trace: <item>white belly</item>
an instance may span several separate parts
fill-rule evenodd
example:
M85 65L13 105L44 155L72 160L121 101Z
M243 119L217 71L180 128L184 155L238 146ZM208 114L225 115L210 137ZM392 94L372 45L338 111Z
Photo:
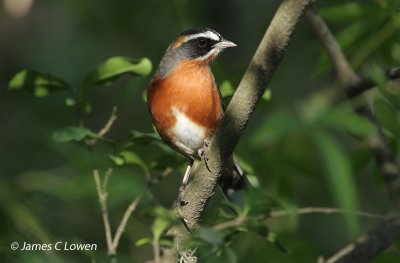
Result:
M173 108L172 111L176 118L176 124L170 129L170 133L175 137L176 141L176 146L184 153L192 157L198 157L198 150L203 147L205 136L205 129L204 127L193 122L185 116L182 112L175 108Z

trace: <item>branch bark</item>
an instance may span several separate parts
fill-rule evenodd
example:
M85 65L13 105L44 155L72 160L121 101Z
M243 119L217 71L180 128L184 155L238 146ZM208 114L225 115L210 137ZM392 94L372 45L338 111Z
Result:
M204 163L200 162L195 163L192 174L192 180L188 186L186 192L185 199L188 203L186 206L182 207L180 212L188 228L191 230L195 229L200 220L208 200L210 199L214 192L217 182L229 160L258 102L265 91L271 78L281 61L294 31L306 7L310 2L310 0L284 0L278 9L255 53L231 101L227 108L220 125L210 142L209 147L209 159L208 164L210 172ZM182 252L182 245L184 238L188 233L184 226L180 226L171 230L171 234L175 235L175 239L173 247L169 250L165 252L165 262L177 262L178 259L177 254Z

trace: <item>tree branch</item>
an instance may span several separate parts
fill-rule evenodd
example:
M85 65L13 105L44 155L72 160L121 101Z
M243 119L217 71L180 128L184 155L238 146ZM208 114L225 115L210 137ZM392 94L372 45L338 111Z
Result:
M305 208L300 208L293 211L289 211L285 210L281 211L272 211L270 214L271 218L277 218L285 216L289 216L293 214L299 215L310 214L344 214L348 213L353 214L357 216L368 218L370 218L381 219L385 217L383 215L375 214L370 213L361 211L348 211L341 209L336 208L316 207L303 207Z
M369 105L355 110L358 114L368 118L376 126L376 133L375 133L367 138L369 147L372 152L381 171L387 187L389 195L393 204L398 205L400 202L400 189L399 170L393 154L387 145L380 126L377 122ZM319 38L329 57L333 63L339 79L348 97L351 97L350 91L350 87L359 85L363 81L355 72L347 59L343 53L339 45L330 31L324 20L319 16L314 8L310 6L306 13L307 16L316 34ZM399 73L394 72L394 75Z
M117 119L117 108L115 105L112 109L112 111L109 118L104 126L97 134L100 137L105 136L110 130L114 124ZM95 138L91 139L86 139L85 142L86 145L92 147L90 146L94 146L97 142L97 139Z
M229 104L219 127L216 131L210 142L209 149L209 167L212 172L209 172L206 166L202 163L194 167L193 178L187 189L187 200L190 204L186 205L182 209L183 214L188 222L189 227L194 228L201 216L207 201L212 195L218 179L222 173L225 165L229 163L229 160L258 102L265 90L274 72L278 66L299 20L305 8L309 2L308 0L287 0L282 2L261 42L254 55L250 64Z
M347 87L347 92L348 96L350 99L355 97L370 89L374 88L377 84L370 78L363 78L362 80L355 84L351 85ZM388 80L391 80L400 79L400 67L395 67L390 69L385 72L385 75Z
M112 243L112 245L115 251L118 247L120 238L125 230L125 228L131 215L135 210L142 196L139 196L133 200L127 208L124 214L118 227Z
M93 172L97 192L98 196L98 200L102 211L102 215L103 219L105 233L108 251L109 256L110 255L115 255L115 250L113 249L112 240L112 235L111 230L107 205L107 194L102 187L101 181L99 173L97 169L96 168Z
M328 27L322 18L318 15L316 11L312 5L306 10L306 15L312 26L315 32L319 38L323 45L329 57L333 63L335 69L339 80L345 86L349 85L354 84L360 81L360 80L343 53L339 45L330 31Z
M114 123L117 119L117 108L115 105L113 108L110 116L104 127L96 134L101 137L105 135L109 132L112 127Z
M228 107L220 124L209 144L209 158L208 165L211 171L209 171L204 163L196 162L193 168L192 179L187 188L185 198L188 204L181 208L181 212L187 225L190 229L194 229L198 224L207 203L213 194L218 180L221 175L228 164L235 147L239 140L258 102L265 91L270 80L273 74L280 63L293 33L306 7L310 2L310 0L284 0L277 11L270 25L258 47ZM182 242L188 230L181 226L170 231L176 236L172 250L166 251L166 262L177 262L177 253L182 246Z
M330 263L337 262L347 262L352 263L363 262L367 262L374 257L392 245L394 241L400 237L400 218L399 214L391 214L366 234L362 236L354 243L350 244L326 261ZM357 113L370 119L377 129L376 133L368 137L368 143L370 148L373 153L382 173L388 189L389 194L393 202L394 210L398 209L399 201L400 200L399 171L393 155L386 143L382 132L372 113L371 109L368 106L361 109L356 109ZM361 79L356 74L334 38L324 20L315 11L312 7L307 12L307 16L315 32L320 39L334 65L340 81L348 97L352 96L350 87L360 85Z
M128 221L130 217L136 208L142 196L139 196L133 200L127 208L123 216L115 234L113 239L113 237L109 218L109 214L107 204L107 188L109 179L112 174L113 170L114 169L110 168L106 172L102 183L98 169L93 170L93 174L96 186L98 197L99 202L102 212L103 221L106 239L107 247L107 254L112 257L116 255L116 253L119 243L119 241L124 231ZM116 262L116 258L112 258L110 262Z
M334 255L325 261L325 263L359 263L368 262L390 246L400 237L400 216L397 210L397 214L390 214L386 217L378 224L372 229L365 234L358 238L356 242L350 244L342 249Z

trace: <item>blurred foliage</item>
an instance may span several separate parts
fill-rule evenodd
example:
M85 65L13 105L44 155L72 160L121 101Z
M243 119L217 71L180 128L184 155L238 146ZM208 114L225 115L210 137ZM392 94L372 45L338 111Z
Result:
M108 183L108 204L112 229L116 228L128 204L139 195L143 197L128 224L117 251L118 262L146 262L154 257L152 246L168 247L172 243L167 229L177 222L171 209L187 162L163 143L152 127L143 95L152 70L152 62L156 65L171 40L183 29L199 25L210 26L240 46L219 57L212 67L227 105L279 2L263 1L189 1L185 0L155 1L34 1L24 15L11 10L8 1L2 0L0 11L0 117L2 125L0 140L0 262L106 262L108 258L100 209L92 173L95 168L103 172L110 166L115 170ZM365 143L366 137L376 131L369 121L354 114L353 105L370 104L391 148L399 161L400 109L400 83L386 80L384 71L400 64L400 1L396 0L319 1L316 7L331 28L344 51L359 74L372 78L379 86L349 102L339 92L332 65L306 22L300 24L284 59L263 97L236 151L238 159L256 188L248 195L244 212L224 202L218 192L209 204L201 226L187 243L188 247L197 247L200 262L315 262L319 255L327 257L375 223L374 219L358 217L351 213L340 215L296 215L296 209L303 207L337 207L347 211L367 211L385 214L389 205L382 177ZM32 243L53 243L59 241L98 244L97 251L73 251L11 251L10 246L13 241ZM400 258L399 246L395 246L377 258L374 262L398 262ZM116 105L118 118L108 135L98 135ZM276 210L287 211L288 216L273 218L269 213ZM87 147L94 139L96 145Z

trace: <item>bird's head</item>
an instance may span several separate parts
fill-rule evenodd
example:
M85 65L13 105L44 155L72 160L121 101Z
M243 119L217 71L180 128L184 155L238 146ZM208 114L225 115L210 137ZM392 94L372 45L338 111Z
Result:
M187 60L197 62L201 65L209 65L217 56L221 51L227 48L236 46L236 44L223 38L219 33L211 29L202 27L204 28L195 28L182 32L172 43L167 50L160 64L158 71L158 75L164 75L172 70L180 61Z

